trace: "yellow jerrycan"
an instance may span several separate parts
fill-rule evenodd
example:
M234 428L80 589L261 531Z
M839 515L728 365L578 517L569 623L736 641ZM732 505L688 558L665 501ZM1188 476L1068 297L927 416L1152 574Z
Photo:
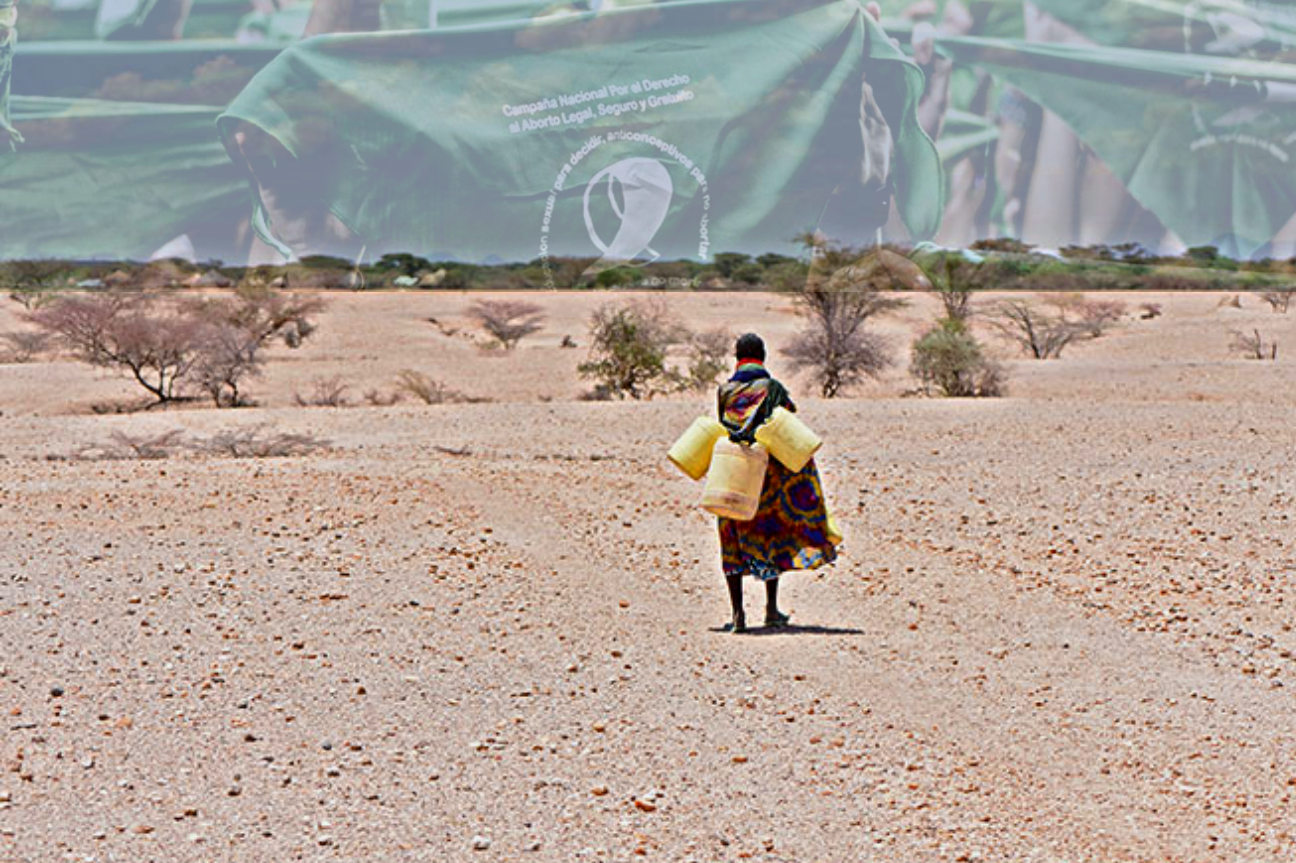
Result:
M667 454L668 459L691 479L700 480L706 475L710 466L715 442L726 434L724 427L716 420L706 416L699 416L671 447Z
M782 407L774 409L769 419L758 428L755 434L756 441L766 448L772 456L793 473L802 470L822 444L822 440L794 414Z
M833 545L841 545L843 536L832 513L825 504L826 518L826 527L825 531L826 539Z
M758 509L768 463L768 452L759 444L750 446L731 442L727 437L722 437L715 443L700 506L704 509L716 515L740 521L752 520Z

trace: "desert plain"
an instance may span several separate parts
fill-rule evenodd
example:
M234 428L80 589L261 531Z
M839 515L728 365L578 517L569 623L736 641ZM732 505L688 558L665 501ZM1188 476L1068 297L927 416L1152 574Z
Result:
M785 577L781 597L793 626L730 636L714 520L695 506L700 488L664 460L665 449L697 414L715 410L711 392L624 403L580 401L588 315L609 293L527 294L547 311L545 327L510 353L483 349L464 311L479 294L416 292L330 295L316 334L299 349L276 348L245 409L182 408L100 416L91 407L137 397L129 380L60 357L0 368L0 861L715 861L1111 863L1275 863L1296 859L1296 321L1246 295L1237 309L1208 293L1121 297L1163 307L1048 361L1027 360L986 332L1010 372L1008 396L974 401L915 397L907 346L937 315L926 295L878 324L892 339L897 367L840 399L822 400L778 355L800 323L787 297L756 293L664 295L689 325L761 332L806 421L826 439L817 461L845 539L834 567ZM91 457L114 434L203 436L251 426L312 436L325 445L306 455L244 459L182 450L160 460ZM480 402L371 406L361 397L407 369L423 371ZM1229 350L1230 331L1256 329L1280 345L1277 361L1244 360ZM332 377L348 385L347 407L299 407L293 396ZM0 331L22 327L17 304L4 303ZM760 620L760 586L748 585L748 616Z

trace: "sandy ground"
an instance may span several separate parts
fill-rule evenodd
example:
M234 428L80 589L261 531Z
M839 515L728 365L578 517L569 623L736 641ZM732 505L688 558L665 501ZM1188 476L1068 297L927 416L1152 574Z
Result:
M510 357L481 352L458 327L469 296L403 295L335 298L316 341L275 358L254 393L263 407L92 416L88 404L132 395L120 381L73 364L0 365L0 861L1288 861L1296 857L1296 322L1244 299L1244 308L1217 309L1218 296L1161 297L1167 314L1134 322L1056 362L1011 361L1012 397L992 402L898 397L911 383L900 368L862 390L858 398L824 402L792 380L804 417L828 441L818 461L847 542L832 569L784 579L794 627L737 638L717 631L727 616L713 522L696 507L697 485L676 473L662 451L711 397L645 403L579 403L584 317L606 295L544 295L550 324ZM57 458L120 430L203 434L266 422L330 442L329 449L304 457L252 460L186 454L162 461L78 461ZM298 409L291 394L318 376L343 375L359 395L404 368L422 369L494 404ZM699 326L738 321L782 344L796 327L783 299L752 294L673 297L683 315ZM1276 364L1228 358L1228 329L1258 326L1288 351ZM900 346L933 315L926 301L886 324ZM748 615L759 617L755 584L748 587Z

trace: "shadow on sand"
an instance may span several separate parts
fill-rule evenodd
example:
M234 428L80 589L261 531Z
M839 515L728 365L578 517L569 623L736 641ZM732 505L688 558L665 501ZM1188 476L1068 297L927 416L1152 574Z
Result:
M787 624L782 626L751 626L738 635L743 637L752 636L800 635L863 635L864 631L853 628L842 628L812 625ZM729 624L721 626L711 627L708 631L729 634Z

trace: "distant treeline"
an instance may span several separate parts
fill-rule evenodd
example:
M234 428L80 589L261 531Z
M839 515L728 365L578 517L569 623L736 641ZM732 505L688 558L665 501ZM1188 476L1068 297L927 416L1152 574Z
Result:
M173 259L145 262L113 261L27 260L0 261L0 286L10 290L133 288L224 288L249 285L318 290L533 290L555 286L568 289L789 290L803 285L810 267L808 259L776 254L718 253L711 262L666 261L594 271L595 258L555 258L548 261L480 264L431 260L409 253L397 253L359 264L337 257L311 256L292 263L251 267ZM899 250L926 268L942 267L955 257L962 267L976 270L964 279L974 290L1088 291L1095 290L1263 290L1296 287L1296 259L1239 261L1221 255L1216 247L1195 247L1178 256L1158 256L1135 244L1039 250L1009 238L976 242L969 250L943 250L929 245Z

